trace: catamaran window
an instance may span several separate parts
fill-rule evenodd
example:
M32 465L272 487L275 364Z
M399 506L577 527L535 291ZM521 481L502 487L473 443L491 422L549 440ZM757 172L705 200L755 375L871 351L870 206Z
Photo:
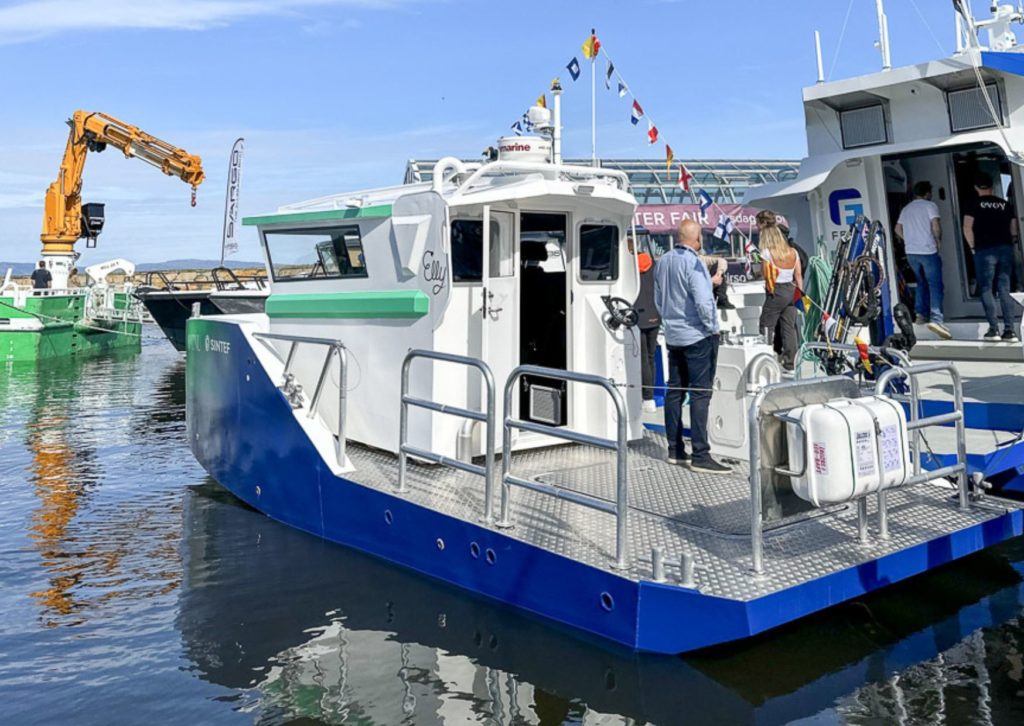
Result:
M618 254L619 232L617 226L605 225L582 225L580 229L580 280L585 282L590 281L613 281L618 279Z
M483 220L456 220L452 222L451 237L453 282L478 282L482 280L483 262ZM504 233L496 221L490 221L490 238L489 271L491 277L502 277L514 274L514 262L511 252L511 235Z
M359 227L348 227L271 231L265 232L267 254L275 281L321 278L331 279L368 277Z

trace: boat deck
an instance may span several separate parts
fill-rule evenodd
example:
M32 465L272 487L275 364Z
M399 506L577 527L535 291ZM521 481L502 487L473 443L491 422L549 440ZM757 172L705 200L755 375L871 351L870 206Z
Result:
M702 594L742 601L756 599L998 517L1024 505L989 498L965 511L958 510L954 488L943 484L928 484L889 492L889 541L876 539L877 516L872 498L869 508L871 543L858 544L856 507L844 505L765 527L765 572L759 577L752 574L750 543L750 487L744 467L729 476L699 474L666 462L662 435L648 431L643 440L630 444L628 462L630 498L629 539L632 567L621 575L637 580L652 580L651 549L658 546L666 556L668 582L679 582L679 557L684 551L694 556L696 587ZM611 572L615 559L615 517L538 492L513 487L511 494L513 528L501 531L522 541ZM395 494L397 458L391 454L351 444L347 450L355 470L347 478L466 521L482 524L484 483L482 477L439 466L409 463L407 493ZM512 473L612 501L615 494L615 465L612 453L572 444L514 453ZM497 516L499 490L495 488L495 512Z

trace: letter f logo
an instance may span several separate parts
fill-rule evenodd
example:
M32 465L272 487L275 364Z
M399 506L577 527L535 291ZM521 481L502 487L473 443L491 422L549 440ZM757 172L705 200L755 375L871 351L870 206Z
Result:
M833 224L840 225L848 225L856 221L857 217L864 214L864 207L860 192L852 188L834 190L829 196L828 200L830 217Z

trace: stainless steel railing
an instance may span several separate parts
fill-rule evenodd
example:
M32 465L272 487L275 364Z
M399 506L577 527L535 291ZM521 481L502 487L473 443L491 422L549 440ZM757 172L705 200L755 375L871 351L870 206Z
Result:
M495 415L495 387L493 375L486 363L476 358L420 349L410 350L403 361L401 379L401 400L399 434L399 451L398 492L406 492L407 460L408 455L482 476L485 481L484 521L489 524L493 523L493 494L495 447L494 437ZM408 429L408 410L410 406L481 422L484 426L485 448L485 461L483 466L441 455L407 443ZM444 404L410 395L408 391L411 363L418 358L453 363L477 369L481 373L486 389L485 412Z
M265 344L276 355L280 357L279 351L267 341L277 341L291 343L284 361L282 387L291 404L297 407L301 407L301 387L298 387L291 369L299 344L327 346L327 352L316 383L307 411L307 418L312 419L316 414L326 381L332 358L337 357L339 364L338 432L336 448L336 454L338 465L343 468L346 464L346 444L345 427L347 400L348 351L341 340L284 334L255 332L253 336Z
M616 570L629 568L628 541L628 423L624 401L618 389L607 379L594 375L530 365L522 365L512 371L505 386L504 407L505 412L502 455L502 482L500 519L495 526L506 528L514 526L510 518L510 490L513 485L611 514L616 515ZM512 429L532 432L563 440L610 450L616 452L616 496L614 504L598 498L515 476L511 472ZM552 379L598 386L608 393L615 405L617 435L615 439L594 436L567 429L513 418L513 396L518 380L525 375L534 375Z
M903 486L912 485L956 474L958 486L958 505L961 510L967 510L970 505L967 474L966 427L964 412L962 379L956 367L951 362L932 362L901 368L891 368L881 375L876 384L876 395L883 395L890 382L898 378L908 378L910 392L909 396L910 414L907 425L912 437L910 444L914 474ZM940 426L954 422L957 453L956 464L922 472L922 428ZM934 372L947 372L951 379L954 399L953 412L920 418L920 388L918 379L920 375ZM885 491L880 491L878 501L880 538L888 539L888 515Z
M908 378L910 410L907 429L911 436L910 448L912 455L913 475L900 486L912 486L952 475L958 475L959 509L967 509L970 505L967 482L965 424L964 420L962 383L959 373L953 364L946 362L935 362L904 367L893 367L881 374L876 382L875 395L884 395L890 383L899 378ZM781 389L848 381L843 375L817 379L786 381L761 389L752 400L749 414L751 507L751 540L752 568L755 573L762 574L764 567L763 544L762 478L761 467L756 463L761 461L761 433L762 405L769 392ZM922 472L921 430L928 427L945 425L949 423L956 424L957 462L951 465ZM954 411L925 418L919 417L919 375L934 372L947 372L953 381ZM859 541L866 544L868 540L867 500L870 493L856 498ZM879 539L888 539L887 491L877 491L879 516ZM803 476L806 461L800 471L792 471L779 466L772 467L777 474L793 477ZM770 414L784 421L797 423L786 411L776 411Z

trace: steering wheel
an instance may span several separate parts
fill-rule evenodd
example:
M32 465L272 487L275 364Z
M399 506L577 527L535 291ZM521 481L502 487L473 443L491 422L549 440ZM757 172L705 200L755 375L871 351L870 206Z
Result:
M636 310L630 302L620 297L602 296L602 300L609 314L609 318L606 322L607 327L612 331L614 331L621 327L630 328L635 327L639 321L639 316Z

